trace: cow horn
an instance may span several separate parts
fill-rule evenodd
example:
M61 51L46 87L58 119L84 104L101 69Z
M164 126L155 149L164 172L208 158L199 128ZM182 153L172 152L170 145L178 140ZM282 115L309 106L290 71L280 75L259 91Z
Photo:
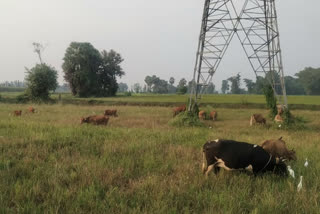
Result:
M283 137L282 136L278 139L281 140L282 140Z

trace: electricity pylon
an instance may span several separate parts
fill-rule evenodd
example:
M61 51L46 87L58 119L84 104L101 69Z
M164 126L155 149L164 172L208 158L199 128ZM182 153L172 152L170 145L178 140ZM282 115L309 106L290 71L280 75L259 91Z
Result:
M211 81L221 62L232 39L236 36L239 40L254 72L256 76L265 76L269 83L272 87L279 103L287 107L287 101L282 60L279 33L275 0L242 0L243 6L238 8L240 0L205 0L201 29L193 79L193 85L190 97L189 111L196 102L197 103L205 89Z

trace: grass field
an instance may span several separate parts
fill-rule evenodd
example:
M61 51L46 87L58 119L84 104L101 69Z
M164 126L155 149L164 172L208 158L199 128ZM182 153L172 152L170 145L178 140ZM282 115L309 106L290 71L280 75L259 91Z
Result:
M217 122L209 122L203 128L178 128L167 125L172 117L171 108L161 107L114 106L119 110L119 118L111 118L107 127L99 127L79 124L81 115L101 114L107 106L46 105L34 106L39 111L35 114L25 114L21 117L10 116L13 110L26 110L29 105L0 104L0 213L319 213L320 207L320 111L293 111L294 115L302 116L309 121L307 130L287 131L261 127L249 127L249 118L252 113L260 112L267 116L268 111L253 109L217 109L220 115ZM218 138L239 140L257 144L266 139L277 138L281 136L286 140L288 147L296 149L298 160L290 163L297 176L304 175L303 189L299 194L296 190L299 179L283 178L270 174L256 177L238 173L222 172L216 177L213 173L207 180L201 173L201 147L208 140L214 140ZM309 167L305 168L303 164L307 156L309 160Z
M126 96L120 95L115 97L101 98L78 98L74 97L70 94L62 94L62 102L68 104L78 104L111 104L120 105L129 104L142 105L167 106L171 106L177 104L185 103L189 100L189 95L174 95L144 94L133 94L133 96ZM232 95L230 94L226 95L218 94L213 95L204 95L200 102L205 105L208 104L214 104L223 107L242 105L256 107L264 107L266 102L264 95ZM288 103L296 108L303 109L313 106L311 109L315 109L320 110L320 96L288 96ZM22 94L17 92L11 92L7 93L0 93L4 100L14 100L17 96ZM58 100L58 94L53 94L52 97L53 99Z

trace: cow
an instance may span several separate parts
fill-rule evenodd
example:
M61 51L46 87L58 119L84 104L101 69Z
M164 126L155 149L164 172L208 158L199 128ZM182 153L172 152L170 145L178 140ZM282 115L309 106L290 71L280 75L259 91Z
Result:
M85 123L97 125L107 125L109 120L109 117L102 115L93 115L95 116L83 117L81 119L81 124Z
M282 115L284 112L284 107L285 109L284 105L277 105L277 109L278 115Z
M21 116L22 114L22 110L15 110L14 112L14 116Z
M250 122L250 126L253 126L255 124L266 124L266 119L260 114L253 114L251 117Z
M118 117L117 112L117 110L116 109L112 109L110 110L105 110L104 113L105 116L111 116Z
M173 110L173 117L174 117L180 113L183 112L187 111L186 110L186 105L181 105L183 106L175 107Z
M287 159L288 160L297 160L296 153L294 150L290 150L288 149L284 140L283 141L281 136L279 139L275 140L266 140L261 143L261 147L274 157Z
M204 111L199 111L199 115L198 113L199 119L204 120L206 119L206 112Z
M231 140L219 140L210 141L204 144L203 149L203 159L202 172L208 177L209 174L213 169L216 175L219 171L221 167L229 171L232 170L245 170L252 171L254 175L262 174L268 171L273 172L280 175L287 175L287 167L283 160L279 158L273 156L267 152L260 146L247 143L243 142L239 142Z
M217 120L217 117L218 115L216 111L211 111L210 114L210 120L214 120L213 121Z
M28 112L31 113L35 113L35 109L34 108L30 106L28 109Z
M277 114L275 117L274 121L277 123L282 123L283 121L283 119L281 115Z

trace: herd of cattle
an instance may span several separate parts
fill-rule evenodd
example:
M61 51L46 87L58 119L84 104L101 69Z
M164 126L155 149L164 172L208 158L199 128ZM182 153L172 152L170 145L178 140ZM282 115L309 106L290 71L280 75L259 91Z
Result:
M203 158L202 171L207 176L212 170L216 173L218 173L221 167L227 170L245 170L253 172L254 175L266 172L271 171L277 174L287 174L287 167L284 161L297 160L296 155L294 150L288 150L285 142L282 138L275 140L267 140L261 143L261 146L247 143L230 140L220 140L210 141L204 144L203 149ZM115 108L110 110L105 110L103 115L95 115L81 118L81 124L86 123L96 125L107 125L110 117L118 117L117 111ZM250 125L259 124L266 124L266 119L260 114L252 114L250 121ZM186 105L181 106L173 109L173 117L174 117L181 113L186 111ZM278 107L278 113L275 119L276 122L282 122L283 107ZM211 111L209 115L209 120L217 120L217 111ZM205 111L199 111L199 119L208 119L207 115ZM13 112L15 116L22 116L22 110L17 110ZM29 113L35 113L36 111L33 107L29 107L27 111Z

